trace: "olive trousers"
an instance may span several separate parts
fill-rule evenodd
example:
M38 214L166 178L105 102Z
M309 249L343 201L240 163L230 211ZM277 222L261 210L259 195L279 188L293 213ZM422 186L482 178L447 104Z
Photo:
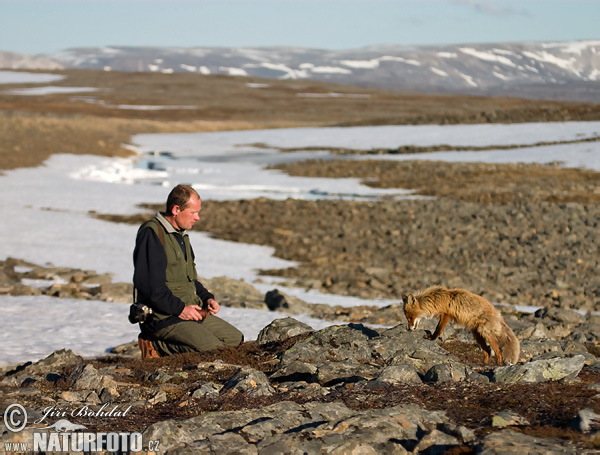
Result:
M200 321L182 321L159 330L153 334L153 338L152 343L161 356L179 353L196 352L210 350L224 345L233 346L237 346L241 344L244 338L242 333L235 327L218 317L208 314L206 318Z

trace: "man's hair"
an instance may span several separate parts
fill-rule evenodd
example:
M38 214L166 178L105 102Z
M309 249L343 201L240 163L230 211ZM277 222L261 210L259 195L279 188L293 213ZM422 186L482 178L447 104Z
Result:
M192 195L194 195L199 199L201 198L195 189L188 185L179 184L172 189L168 196L166 204L166 215L172 215L172 211L175 206L179 206L182 211L189 205L189 201Z

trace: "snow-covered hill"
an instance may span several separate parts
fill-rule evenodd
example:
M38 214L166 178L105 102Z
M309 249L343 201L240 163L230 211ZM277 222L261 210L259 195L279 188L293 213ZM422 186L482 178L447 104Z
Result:
M579 100L584 101L600 101L600 40L565 42L536 42L427 46L409 46L389 45L337 51L317 49L281 47L257 48L215 48L131 47L73 48L48 56L66 68L82 68L126 71L181 72L288 79L308 79L387 89L443 93L457 93Z

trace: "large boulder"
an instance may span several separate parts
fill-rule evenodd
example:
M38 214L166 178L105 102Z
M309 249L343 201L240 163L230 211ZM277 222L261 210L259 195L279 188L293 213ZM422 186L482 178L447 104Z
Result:
M551 381L551 380L574 379L579 373L583 367L585 362L585 357L582 355L577 355L569 358L554 358L529 362L528 363L497 368L493 374L492 381L502 383L533 383Z

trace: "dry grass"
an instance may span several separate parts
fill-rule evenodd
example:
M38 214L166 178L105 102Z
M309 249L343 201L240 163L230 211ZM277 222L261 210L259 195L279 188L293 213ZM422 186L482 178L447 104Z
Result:
M12 169L20 167L32 167L40 164L55 153L79 154L89 154L103 156L126 156L133 153L123 146L131 144L131 137L136 134L147 133L177 133L251 129L257 127L253 123L242 121L183 121L167 122L152 120L112 118L99 118L87 116L51 116L35 113L13 113L8 115L0 111L0 135L2 139L0 146L0 169Z
M470 202L493 203L512 203L519 200L543 200L551 202L569 202L592 203L600 201L600 173L590 170L538 164L527 164L455 163L428 161L377 161L375 155L373 161L313 160L271 166L293 176L305 176L325 178L357 178L363 180L365 185L378 188L403 188L416 190L418 194L439 197L448 197Z

